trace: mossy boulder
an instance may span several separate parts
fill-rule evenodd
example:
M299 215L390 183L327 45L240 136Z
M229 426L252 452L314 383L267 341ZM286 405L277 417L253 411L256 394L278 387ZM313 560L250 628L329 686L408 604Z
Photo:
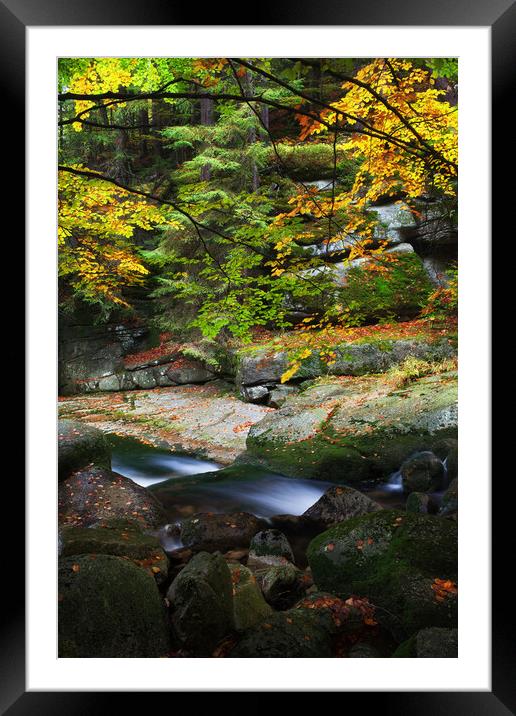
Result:
M183 649L195 656L210 656L218 642L234 628L233 601L231 572L222 555L202 552L193 557L173 581L167 593L174 636Z
M388 628L396 639L405 638L421 628L432 626L453 627L456 622L457 604L456 591L440 585L454 586L457 576L457 527L454 522L443 520L435 516L415 514L394 510L384 510L353 518L338 524L313 539L308 547L307 554L314 581L318 588L345 598L355 595L369 599L378 608L377 615L378 621Z
M439 516L449 516L457 513L458 509L458 480L456 477L450 484L443 496L439 512Z
M306 388L299 395L289 398L280 409L270 413L251 427L247 439L247 457L287 476L315 478L340 483L355 483L368 479L386 479L414 452L429 450L445 438L455 438L457 433L457 378L455 373L445 373L421 378L396 391L385 376L371 376L319 382Z
M408 495L405 507L407 512L423 514L428 514L431 510L431 498L427 493L421 492L413 492Z
M76 472L59 484L58 495L58 517L60 526L88 527L113 520L126 519L133 522L143 529L154 529L163 526L168 520L160 503L148 490L125 477L112 471L95 467L90 467Z
M404 492L430 492L442 488L443 481L445 470L443 463L439 457L430 451L422 451L409 456L402 464L400 470Z
M78 657L85 658L157 657L167 656L169 648L169 636L164 605L154 579L142 569L131 562L112 555L94 554L69 557L60 561L58 591L58 654L60 658Z
M244 633L241 640L228 655L233 658L319 658L332 656L332 635L330 630L313 611L306 609L293 609L288 611L275 613L258 626Z
M276 529L269 529L258 532L254 535L251 541L249 549L248 564L253 565L283 565L289 562L294 562L294 557L291 546L283 533Z
M260 570L256 572L256 577L266 601L276 609L286 609L293 606L300 598L306 586L303 581L303 573L290 563L284 565L271 567L267 569Z
M229 564L233 588L233 613L235 629L238 631L244 631L260 623L273 614L272 610L265 600L261 592L254 575L248 568L240 564Z
M458 658L458 631L456 628L450 629L437 627L423 629L401 644L391 656L395 658Z
M181 539L184 546L196 551L225 551L240 547L247 548L253 537L265 525L264 521L247 512L225 514L207 513L198 513L187 519L181 525Z
M320 499L303 513L302 518L307 521L324 529L330 526L355 516L377 511L383 509L380 505L366 495L353 488L339 485L329 488Z
M58 421L58 475L59 481L66 479L74 472L91 464L108 469L111 469L111 450L103 432L89 425L76 421L64 419Z
M134 523L127 521L124 526L112 521L95 528L73 527L65 527L60 530L61 546L61 557L82 554L109 554L131 560L135 564L143 568L161 584L166 580L168 572L168 559L157 538L143 533Z

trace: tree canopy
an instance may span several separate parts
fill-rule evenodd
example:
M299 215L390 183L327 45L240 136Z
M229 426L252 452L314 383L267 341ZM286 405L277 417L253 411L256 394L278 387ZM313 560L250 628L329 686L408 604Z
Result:
M59 251L60 299L64 308L79 301L95 305L102 317L114 310L131 311L136 298L143 294L157 300L156 323L162 330L198 330L211 339L224 332L245 340L256 327L355 325L373 319L360 296L376 294L380 301L391 291L407 292L426 313L449 296L432 294L409 261L401 279L396 271L401 258L386 251L387 242L378 238L378 216L369 209L380 202L402 200L417 215L420 197L433 197L456 207L458 149L457 66L455 59L152 58L66 58L59 61ZM350 263L345 296L335 288L334 258ZM367 258L358 271L352 261Z

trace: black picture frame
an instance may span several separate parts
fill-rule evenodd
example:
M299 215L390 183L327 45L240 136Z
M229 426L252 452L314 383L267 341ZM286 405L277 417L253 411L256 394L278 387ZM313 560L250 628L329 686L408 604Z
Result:
M0 137L9 137L9 144L18 147L16 161L6 165L4 197L23 202L24 165L20 155L25 142L23 120L25 101L25 29L29 26L126 25L196 25L201 13L204 25L246 25L366 26L490 26L492 39L493 171L494 178L506 166L513 166L514 141L503 142L502 132L507 130L506 108L512 94L515 62L516 6L514 0L392 0L373 0L360 4L334 0L274 2L267 0L252 6L252 16L244 20L243 4L234 13L219 5L180 6L161 0L13 0L0 0L0 71L5 112L1 112L4 132ZM493 491L493 506L497 519L493 521L492 692L346 692L345 709L381 709L382 714L501 716L516 712L516 673L512 667L516 645L507 624L508 612L514 610L512 597L506 587L506 544L510 543L510 521L500 517L511 485ZM121 708L121 693L71 692L25 692L25 600L21 561L21 535L17 535L15 567L18 576L9 580L9 588L3 590L8 602L2 612L0 667L0 709L11 716L26 714L97 714ZM492 198L492 217L503 216L514 201L511 185L498 186ZM23 504L24 486L17 476L10 487L9 504ZM130 693L132 708L145 708L143 700L160 694ZM22 206L17 217L23 217Z

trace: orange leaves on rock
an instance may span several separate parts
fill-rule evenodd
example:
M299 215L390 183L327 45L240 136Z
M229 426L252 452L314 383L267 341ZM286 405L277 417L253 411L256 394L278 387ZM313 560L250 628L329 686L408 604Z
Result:
M297 608L320 609L325 609L329 611L336 626L341 626L351 618L355 618L358 614L365 626L373 626L377 624L374 618L375 611L375 607L369 603L367 598L353 596L344 601L338 597L332 596L323 596L315 598L307 597L299 603Z
M450 580L446 580L435 578L433 584L432 582L431 588L434 592L434 596L437 602L444 602L448 598L456 596L458 592L457 584Z
M76 563L75 562L72 566L72 570L74 573L78 573L80 570L80 565Z
M324 551L328 552L332 552L335 548L335 544L333 543L329 543L324 547Z
M246 421L234 427L233 428L233 432L238 433L243 431L251 427L254 423L251 421Z

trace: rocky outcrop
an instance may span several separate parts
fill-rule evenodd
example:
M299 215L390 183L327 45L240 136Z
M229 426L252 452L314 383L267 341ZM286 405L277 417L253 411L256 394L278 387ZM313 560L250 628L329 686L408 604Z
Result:
M435 516L419 515L399 511L383 510L347 520L319 535L310 543L307 554L314 581L318 588L345 598L354 595L365 597L378 607L377 620L388 628L396 639L406 638L418 630L430 626L455 627L457 615L457 527L455 523Z
M269 529L258 532L254 535L250 544L249 551L248 564L255 566L265 566L284 565L289 562L294 562L294 557L291 546L283 533L276 529Z
M113 658L166 657L169 650L169 638L164 606L154 579L142 569L126 559L106 554L88 554L69 557L61 560L59 566L58 601L58 657L63 658Z
M73 472L91 464L108 469L111 467L111 451L108 443L103 433L94 427L77 421L63 419L58 421L58 477L60 482L70 476Z
M127 478L115 472L95 467L91 467L74 473L59 485L58 496L58 514L59 524L63 526L87 527L113 520L128 519L143 529L153 529L161 527L168 521L161 505L149 491Z
M382 376L370 376L317 384L307 388L298 395L288 399L280 409L271 413L251 427L247 439L247 455L249 460L254 460L284 475L324 479L342 483L359 482L366 479L386 479L414 452L432 449L434 445L441 444L444 438L454 438L457 431L457 378L453 372L421 378L396 391Z

